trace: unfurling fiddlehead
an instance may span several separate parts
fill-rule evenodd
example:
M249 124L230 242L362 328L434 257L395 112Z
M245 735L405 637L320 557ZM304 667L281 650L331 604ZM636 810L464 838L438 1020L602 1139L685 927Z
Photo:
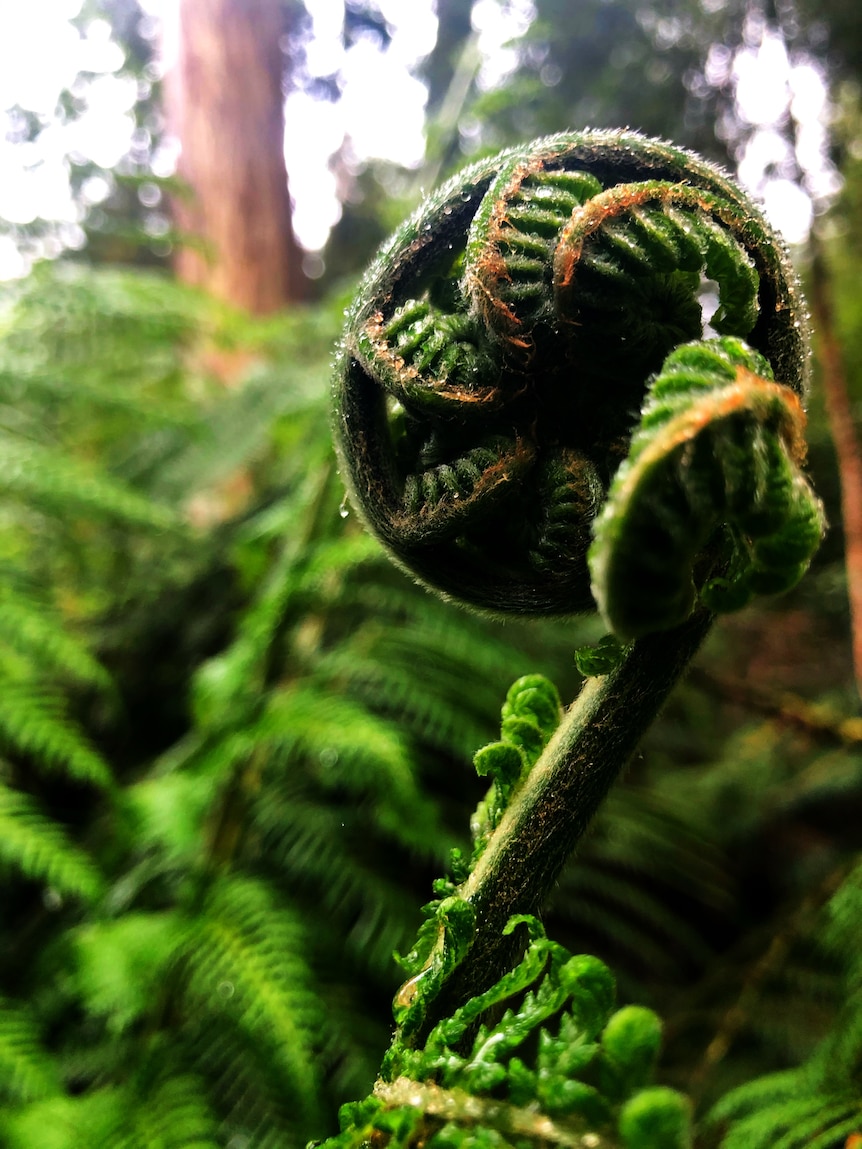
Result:
M725 176L695 156L630 133L557 135L478 163L448 182L395 235L367 274L349 317L335 382L336 437L343 473L355 505L398 562L424 583L455 599L500 613L568 614L598 606L614 635L577 660L587 680L574 704L564 711L554 688L536 675L518 680L506 700L500 740L476 754L475 766L493 785L473 820L474 848L470 861L454 852L451 877L439 880L416 946L402 962L411 976L395 997L396 1035L371 1099L345 1112L343 1130L329 1148L529 1149L539 1143L571 1149L683 1149L690 1144L686 1105L675 1093L647 1086L659 1028L647 1010L608 1017L578 979L603 981L596 958L572 958L543 938L534 918L572 849L709 628L714 612L739 608L756 593L785 591L801 577L823 533L822 509L801 471L807 358L804 311L782 246L754 207ZM705 323L704 300L712 294L718 307Z
M784 590L803 572L822 534L821 508L800 471L806 363L803 308L781 244L742 193L715 169L692 155L633 134L586 133L555 136L476 164L451 180L399 231L367 275L349 320L336 385L336 434L346 482L364 517L398 561L424 582L456 599L497 612L568 614L599 605L610 627L624 640L682 623L700 592L711 610L736 609L757 592ZM719 304L709 323L717 337L705 339L702 300L716 290Z

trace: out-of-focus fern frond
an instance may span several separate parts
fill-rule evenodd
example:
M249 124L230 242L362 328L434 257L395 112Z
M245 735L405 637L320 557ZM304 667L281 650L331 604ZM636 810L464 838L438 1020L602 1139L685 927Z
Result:
M126 788L122 796L122 808L129 819L134 842L143 851L158 851L168 864L190 865L199 859L204 850L203 829L205 817L213 802L214 790L211 779L182 772L172 772L159 776L150 776Z
M620 982L628 995L644 997L644 978L670 979L684 968L706 963L711 951L704 935L689 920L690 909L727 911L732 901L727 857L705 827L693 826L691 815L670 789L657 789L643 780L619 784L609 795L578 855L564 870L549 909L582 946L612 953L620 969Z
M0 1096L6 1104L32 1101L57 1094L61 1089L56 1066L44 1047L35 1021L28 1010L0 997Z
M762 1078L738 1088L713 1110L712 1116L715 1121L731 1119L734 1123L721 1144L724 1149L841 1149L846 1139L862 1125L862 1107L857 1088L821 1089L821 1083L802 1070L794 1070Z
M218 1135L218 1122L208 1103L202 1081L196 1076L186 1072L164 1078L153 1087L123 1090L120 1098L123 1108L123 1118L117 1130L113 1144L118 1149L205 1149L220 1149L221 1141Z
M711 1110L710 1121L728 1126L721 1149L840 1149L852 1133L862 1131L862 1098L858 1074L862 1061L862 957L858 944L858 925L862 911L862 865L858 865L831 898L821 918L817 937L818 945L844 968L844 997L831 1029L801 1067L759 1077L731 1091Z
M268 884L248 878L233 877L217 880L210 892L202 917L197 921L179 959L183 970L184 1006L194 1019L196 1014L222 1013L226 1035L234 1031L244 1039L259 1046L280 1078L284 1092L293 1098L299 1124L313 1133L320 1119L321 1097L314 1059L326 1023L306 960L309 944L305 927L285 904L278 902Z
M104 517L152 530L178 529L179 522L171 510L152 501L98 470L48 448L3 436L0 440L4 463L0 476L0 494L23 501L30 507L54 515L64 516L72 512L100 518Z
M9 582L0 582L0 645L5 644L24 657L42 672L57 673L78 683L103 689L111 685L110 675L81 640L70 633L45 601L14 586Z
M87 901L93 901L104 889L104 879L89 855L72 843L58 822L42 813L34 801L25 794L0 784L0 860L4 867L15 868L28 878L43 882L61 894L79 897Z
M0 1133L9 1149L31 1149L35 1145L44 1145L53 1149L204 1149L219 1149L218 1128L198 1079L189 1074L181 1074L145 1087L103 1088L78 1096L56 1096L9 1112L0 1118Z
M68 715L64 698L55 690L26 683L7 680L0 695L0 741L6 753L32 756L43 767L64 773L73 778L103 788L111 788L112 780L108 765L90 744L82 730Z
M349 955L357 970L366 970L375 975L396 969L391 955L409 942L418 912L411 893L379 864L379 851L370 849L369 831L373 826L374 812L351 801L322 803L320 795L287 778L281 783L270 781L253 803L250 811L253 829L259 836L260 852L269 859L280 881L290 884L309 906L314 906L344 926L337 943ZM446 836L439 843L442 862ZM321 925L321 941L330 934Z
M90 1017L104 1018L109 1034L120 1034L150 1009L161 988L166 969L185 936L186 926L177 911L129 912L114 920L93 921L76 928L69 939L73 957L73 978L76 993Z

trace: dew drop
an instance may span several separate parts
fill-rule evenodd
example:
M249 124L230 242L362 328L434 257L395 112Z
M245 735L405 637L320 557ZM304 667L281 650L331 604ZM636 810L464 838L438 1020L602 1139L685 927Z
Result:
M346 519L349 515L349 508L346 499L343 499L339 507L339 515L342 519Z
M443 209L443 214L447 216L451 215L454 209L451 205L446 205Z

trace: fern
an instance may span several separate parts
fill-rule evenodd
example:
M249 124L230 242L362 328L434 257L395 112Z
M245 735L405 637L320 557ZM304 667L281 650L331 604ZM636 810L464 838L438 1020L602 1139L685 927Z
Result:
M326 1142L327 1149L346 1149L379 1140L395 1146L552 1143L596 1149L616 1144L615 1132L630 1149L681 1149L690 1144L688 1105L680 1095L649 1084L660 1038L660 1022L649 1010L631 1006L613 1014L615 987L611 973L596 957L574 956L547 938L537 919L515 914L503 930L506 937L526 926L530 940L520 961L482 993L467 1000L420 1038L419 1030L428 1007L469 952L475 935L475 913L448 878L435 885L442 898L426 907L427 919L403 965L412 976L395 997L394 1013L399 1026L371 1096L366 1101L341 1108L341 1134ZM560 718L559 698L551 682L534 674L517 681L509 691L502 713L501 738L475 754L476 773L492 777L492 787L471 821L474 845L471 867L476 868L529 771L534 769ZM458 850L451 858L457 881L470 882Z
M828 903L817 939L828 955L839 959L844 969L845 997L830 1031L802 1067L761 1077L728 1093L711 1111L710 1120L730 1125L722 1141L722 1149L764 1149L779 1146L783 1149L841 1149L845 1141L862 1126L862 1104L859 1087L859 1067L862 1062L862 968L858 948L858 924L862 898L862 868L857 866Z
M60 1083L55 1064L44 1048L35 1020L27 1009L3 999L0 1003L0 1072L2 1076L1 1095L6 1103L30 1102L59 1093Z
M179 959L182 965L183 995L186 1008L209 1014L214 1008L228 1019L228 1034L235 1032L246 1043L256 1042L269 1065L269 1072L293 1100L297 1125L311 1133L320 1121L319 1087L313 1068L313 1053L326 1022L310 980L304 956L308 943L301 925L287 907L278 905L267 887L250 879L233 878L216 883L208 896L202 918Z
M42 597L15 587L11 582L0 585L0 649L8 647L32 666L37 665L53 674L58 674L76 683L104 690L110 687L111 681L105 668L79 638L70 633Z
M453 897L469 851L464 814L480 790L467 768L472 749L493 737L498 703L514 670L552 669L567 696L579 683L570 650L601 636L598 620L505 628L452 610L395 572L340 504L319 392L342 302L256 324L157 276L60 267L10 290L9 324L0 341L0 419L11 444L46 472L5 496L0 548L16 590L0 597L0 668L32 708L8 733L11 868L75 899L57 911L54 897L34 906L29 885L13 881L6 929L16 954L0 970L9 999L28 1000L29 1048L49 1072L55 1093L20 1090L0 1120L0 1139L12 1147L229 1144L286 1149L326 1133L335 1103L368 1091L383 1041L394 969L390 951L409 947L426 878L460 848L443 896ZM724 905L734 855L719 833L698 847L710 819L682 798L702 773L682 765L662 779L641 767L581 849L581 867L566 874L554 913L568 935L612 949L622 985L657 994L658 968L693 977L704 969L703 908ZM481 1072L509 1074L515 1110L557 1104L554 1121L569 1120L558 1098L595 1089L606 1102L601 1132L578 1126L578 1135L616 1143L624 1089L577 1076L559 1042L561 1021L584 1048L571 1001L543 1020L521 1006L543 983L541 974L499 1005L513 1014L481 1018L494 1041L475 1072L457 1041L444 1051L454 1079L476 1086ZM450 285L424 281L429 298L389 334L418 367L461 385L466 367L486 365L469 324L453 324L464 358L446 360L435 309L451 303ZM542 483L559 503L530 562L545 570L569 528L568 478L552 470ZM81 746L110 767L110 792L75 784L69 816L52 822L54 778L97 776ZM375 1142L416 1130L415 1121L394 1094L374 1103ZM236 351L248 368L228 391L208 371L210 355ZM505 444L465 444L464 483ZM402 468L416 442L408 421L389 403ZM502 775L484 824L499 820L516 795ZM794 282L780 266L758 267L763 301L782 276ZM415 977L440 936L433 915ZM423 475L439 467L433 443L421 445ZM581 493L594 511L610 474ZM684 1129L684 1104L667 1101L667 1120ZM518 953L466 1001L490 991L502 969L518 967ZM425 485L443 503L446 472ZM604 1074L612 1059L596 1053L590 1072ZM530 1056L543 1042L542 1081ZM513 350L511 378L520 379L524 365ZM465 1135L482 1141L482 1126L470 1120ZM24 779L32 795L14 795L10 784ZM527 773L524 731L515 757ZM759 809L751 819L749 842L764 819ZM434 1118L419 1132L442 1136Z
M93 901L104 890L104 878L88 854L73 844L58 823L41 812L31 797L0 784L0 861L4 866L17 869L27 878L43 882L58 893Z
M6 681L0 703L0 740L7 754L11 751L30 755L43 767L67 773L71 777L107 790L113 785L109 768L100 755L90 745L80 729L67 715L65 699L56 691L28 683Z
M119 1035L149 1012L154 997L158 996L168 965L174 960L187 932L187 926L176 911L158 912L129 912L113 920L93 921L71 930L68 941L72 956L74 991L90 1017L105 1019L109 1034Z
M185 1074L153 1085L149 1088L103 1089L81 1097L60 1096L34 1104L19 1112L0 1119L0 1129L10 1149L24 1149L26 1145L45 1144L51 1149L110 1149L155 1149L214 1149L218 1146L217 1123L201 1098L199 1081Z

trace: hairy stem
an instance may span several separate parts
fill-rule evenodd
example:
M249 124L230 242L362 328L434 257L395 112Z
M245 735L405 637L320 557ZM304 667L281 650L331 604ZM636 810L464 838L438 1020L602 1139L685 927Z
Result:
M630 646L620 664L607 675L588 679L576 701L569 707L558 730L507 809L475 867L458 893L476 910L476 934L466 961L457 966L430 1007L419 1038L466 1000L486 990L513 960L513 951L521 943L517 935L503 936L503 929L511 914L537 912L558 878L561 869L674 686L703 641L714 617L702 607L676 629L639 639Z

